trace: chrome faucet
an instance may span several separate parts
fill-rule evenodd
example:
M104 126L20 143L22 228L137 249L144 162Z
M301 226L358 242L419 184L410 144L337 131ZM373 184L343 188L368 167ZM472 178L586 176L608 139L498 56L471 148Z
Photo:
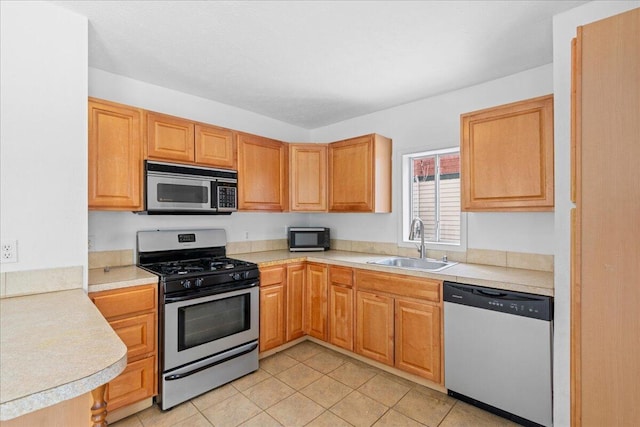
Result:
M416 237L416 225L419 225L419 230L421 238L421 242L420 246L418 250L421 258L422 259L426 258L426 251L424 241L424 225L422 220L418 216L412 220L410 228L409 240L414 240Z

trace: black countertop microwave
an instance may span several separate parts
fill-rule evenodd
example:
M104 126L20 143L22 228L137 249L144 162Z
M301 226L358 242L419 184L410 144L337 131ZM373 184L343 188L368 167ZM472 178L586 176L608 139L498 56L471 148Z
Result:
M292 252L319 251L325 251L330 249L330 229L325 227L288 227L288 236L289 250Z

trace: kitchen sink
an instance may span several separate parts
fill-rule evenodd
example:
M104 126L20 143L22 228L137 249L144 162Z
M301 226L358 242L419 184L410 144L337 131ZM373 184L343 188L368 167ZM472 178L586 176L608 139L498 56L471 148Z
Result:
M435 272L440 271L457 264L456 262L440 261L434 259L424 258L396 257L392 257L374 261L370 261L367 263L378 265L412 269Z

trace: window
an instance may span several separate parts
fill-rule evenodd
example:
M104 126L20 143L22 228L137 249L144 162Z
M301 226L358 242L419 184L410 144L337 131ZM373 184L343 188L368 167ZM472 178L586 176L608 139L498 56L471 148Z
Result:
M409 202L404 204L408 209L408 215L405 215L404 236L407 239L410 222L418 216L424 223L425 241L430 243L454 245L460 245L462 233L460 203L460 163L459 148L451 149L407 154L403 156L403 163L405 170L405 178L408 182L405 193Z

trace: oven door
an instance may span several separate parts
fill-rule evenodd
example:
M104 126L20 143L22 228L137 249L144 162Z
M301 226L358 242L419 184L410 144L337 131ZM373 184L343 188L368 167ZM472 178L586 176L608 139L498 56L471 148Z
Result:
M252 287L206 296L198 296L194 298L183 297L178 301L165 300L164 309L164 361L163 372L224 351L258 339L259 333L259 287L257 281Z
M216 210L212 205L211 196L211 181L205 178L193 178L184 176L147 172L146 205L146 210L150 212L157 211L191 211Z

